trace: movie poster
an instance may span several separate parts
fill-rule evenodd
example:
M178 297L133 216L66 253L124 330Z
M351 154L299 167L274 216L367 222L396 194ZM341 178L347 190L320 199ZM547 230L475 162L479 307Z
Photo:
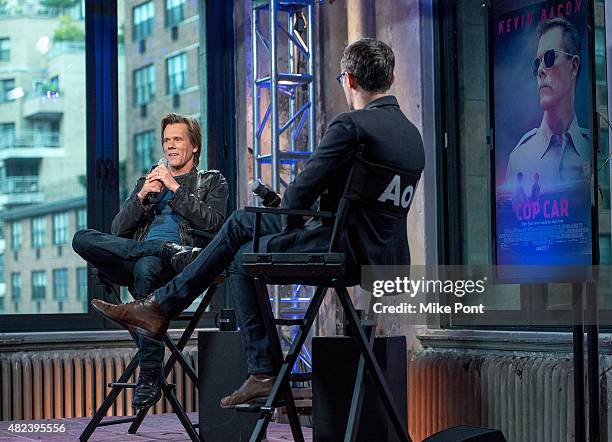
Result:
M592 93L587 26L590 6L586 0L542 1L494 2L492 21L493 53L492 57L495 190L495 265L526 265L559 266L592 264L591 196L593 167L593 139L591 135L593 122ZM546 275L535 272L531 275L505 275L516 282L541 282L558 280L559 275Z

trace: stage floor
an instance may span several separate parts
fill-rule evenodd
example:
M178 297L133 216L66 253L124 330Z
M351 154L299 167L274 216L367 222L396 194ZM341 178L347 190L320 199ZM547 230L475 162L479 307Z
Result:
M88 422L90 418L72 418L38 421L20 421L10 422L4 421L0 422L0 442L20 442L40 440L45 441L78 441L80 435ZM102 427L97 429L89 440L93 442L162 441L190 441L182 426L174 414L167 414L147 416L140 430L134 435L127 433L129 423ZM8 430L10 424L18 424L36 423L43 424L65 424L66 431L62 433L36 433L12 432ZM289 425L270 423L268 430L267 442L276 442L293 441ZM306 442L312 442L312 432L310 428L303 427L303 431ZM197 413L188 413L192 421L197 422Z

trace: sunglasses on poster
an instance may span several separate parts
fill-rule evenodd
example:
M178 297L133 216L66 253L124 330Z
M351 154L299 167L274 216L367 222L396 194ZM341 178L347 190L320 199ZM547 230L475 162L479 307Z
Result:
M577 57L577 55L568 53L557 49L549 49L544 52L543 57L536 57L533 62L532 67L532 73L533 77L537 77L539 68L543 60L546 69L551 69L554 65L557 57L557 53L563 54L569 57Z

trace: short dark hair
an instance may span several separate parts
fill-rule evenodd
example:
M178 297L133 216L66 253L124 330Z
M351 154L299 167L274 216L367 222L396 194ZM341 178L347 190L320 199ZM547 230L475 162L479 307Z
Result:
M381 41L369 38L363 38L347 46L344 51L341 61L341 70L352 74L361 88L368 92L374 93L387 91L391 86L393 78L394 64L395 63L393 51L387 44Z
M577 55L581 60L581 42L580 37L576 28L572 23L563 17L558 17L541 21L538 25L537 29L538 37L538 41L542 36L543 34L556 27L560 27L563 32L563 42L564 46L563 50L573 55Z
M190 142L193 146L198 148L194 155L193 161L196 166L198 165L201 152L202 136L199 122L194 118L188 116L184 116L176 113L170 113L163 116L161 120L161 142L163 146L164 133L166 126L173 124L185 124L187 127L187 131Z

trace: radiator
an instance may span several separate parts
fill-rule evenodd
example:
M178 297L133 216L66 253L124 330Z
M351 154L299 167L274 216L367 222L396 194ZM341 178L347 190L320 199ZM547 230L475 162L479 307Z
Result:
M93 350L0 353L0 420L6 421L11 420L52 419L91 416L102 402L109 391L108 383L118 379L136 352L132 349L91 349ZM167 381L176 384L176 393L179 401L188 412L197 410L197 394L190 378L184 374L182 367L177 362ZM133 414L131 403L134 389L125 389L119 396L107 414L114 416L129 416ZM164 400L157 403L151 412L156 414L173 411L168 401ZM187 361L197 369L197 352L195 347L184 350Z
M440 351L427 350L412 353L409 363L409 430L414 440L419 441L437 431L460 424L483 426L501 430L509 442L557 442L574 440L573 369L571 355L566 353L552 354L539 353L511 354L496 352ZM607 431L607 382L612 373L608 372L602 379L602 428ZM602 373L610 363L610 357L601 357ZM601 440L608 440L605 432Z

